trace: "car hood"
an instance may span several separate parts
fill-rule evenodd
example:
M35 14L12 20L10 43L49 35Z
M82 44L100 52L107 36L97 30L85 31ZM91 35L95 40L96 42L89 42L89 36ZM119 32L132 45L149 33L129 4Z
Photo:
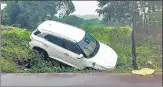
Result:
M102 43L100 43L100 47L98 52L92 59L91 57L91 61L92 61L96 64L103 67L108 68L114 68L116 65L118 56L116 52L110 47Z

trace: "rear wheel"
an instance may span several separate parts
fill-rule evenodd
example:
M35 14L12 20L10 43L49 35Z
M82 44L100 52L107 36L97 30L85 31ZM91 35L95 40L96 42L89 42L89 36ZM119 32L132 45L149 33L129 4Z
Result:
M67 67L72 67L68 65L59 61L52 58L49 58L49 57L46 51L40 48L33 48L34 52L36 53L38 57L44 60L50 61L53 66L60 67L60 68Z
M53 66L57 66L61 68L66 67L72 67L68 65L59 61L55 59L51 58L50 60L53 65Z
M34 48L36 49L33 49L35 53L36 53L39 58L46 60L48 59L48 53L47 55L46 51L43 51L45 50L38 48Z

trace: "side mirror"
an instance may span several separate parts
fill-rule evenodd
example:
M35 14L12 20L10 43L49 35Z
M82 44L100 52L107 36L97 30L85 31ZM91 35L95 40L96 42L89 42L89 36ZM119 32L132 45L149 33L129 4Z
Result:
M76 58L81 59L83 58L83 54L81 54Z

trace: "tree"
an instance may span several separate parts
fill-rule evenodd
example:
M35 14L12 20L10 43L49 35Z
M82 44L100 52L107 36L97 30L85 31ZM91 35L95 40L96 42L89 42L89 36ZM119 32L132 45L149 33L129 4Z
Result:
M74 25L74 26L77 25L78 26L83 24L84 23L84 19L76 16L75 15L71 15L66 17L61 18L61 21L67 24Z
M162 1L148 1L149 13L148 11L149 21L148 19L147 23L154 27L159 27L160 26L161 28L162 24Z
M73 3L70 1L6 1L4 2L8 5L4 8L4 16L3 21L5 25L15 25L19 27L23 27L27 28L32 29L36 28L37 26L38 25L47 18L52 20L56 17L54 15L58 13L59 12L60 17L68 16L71 13L75 10Z
M131 24L132 18L132 10L133 12L132 6L132 2L130 1L98 1L101 2L97 5L101 8L96 10L99 15L103 15L103 19L105 22L112 21L110 20L114 21L123 22L127 24Z
M160 1L146 1L140 0L142 1L137 1L139 14L140 20L139 18L139 23L142 24L143 24L146 35L148 33L147 26L148 24L149 26L149 22L151 19L150 14L154 12L161 11L162 7L162 2Z
M138 6L136 3L136 1L98 1L100 2L99 5L100 9L95 10L99 13L100 16L101 14L105 17L103 18L105 22L112 20L110 19L117 20L120 22L124 22L128 24L129 25L133 26L132 34L131 39L132 37L132 49L133 65L134 69L137 69L136 58L135 40L134 36L136 23L136 17L139 15L137 10Z
M86 21L85 24L88 25L103 25L101 21L97 18L93 18L95 19L84 20Z
M118 24L125 25L131 25L132 23L132 10L133 12L132 5L132 1L101 1L99 0L99 4L97 5L101 8L96 10L99 15L103 15L103 21L106 23L114 23L114 25L120 25ZM162 2L160 1L147 1L139 0L141 1L136 1L136 9L135 7L136 11L136 18L137 24L140 23L138 24L143 24L144 21L148 21L146 23L148 22L149 18L149 14L152 12L161 11L162 7ZM147 10L147 12L144 11Z
M162 27L162 11L158 11L156 12L151 12L149 15L149 19L150 19L148 23L153 27Z
M133 60L134 68L138 67L136 65L136 54L135 45L134 32L136 28L135 28L139 21L141 25L142 24L142 20L144 21L145 31L146 33L147 31L147 26L146 28L149 18L149 14L150 12L159 11L162 9L162 2L160 1L144 1L140 0L142 1L133 1L135 2L131 1L99 1L99 2L98 6L99 4L100 9L95 10L100 14L98 15L103 15L103 19L105 22L106 24L109 20L109 22L113 21L115 23L114 21L117 21L124 24L132 26L133 24L132 39L132 50Z
M105 25L103 24L102 23L98 18L93 19L85 20L82 18L78 17L75 15L68 15L70 16L59 18L55 18L56 21L58 21L71 25L80 27L78 26L84 26L97 25Z
M161 11L162 7L162 1L161 0L159 1L147 1L150 13L151 12Z

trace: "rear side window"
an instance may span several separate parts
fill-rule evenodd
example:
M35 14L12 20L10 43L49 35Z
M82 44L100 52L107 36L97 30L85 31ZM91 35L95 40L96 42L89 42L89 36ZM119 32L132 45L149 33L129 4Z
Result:
M45 39L57 45L66 49L75 53L79 54L82 52L80 50L74 43L64 39L56 37L51 35L48 35L44 37Z
M41 33L39 30L36 30L34 33L34 35L37 35Z
M57 37L49 35L48 35L44 37L45 39L59 46L64 47L64 43L65 44L63 40Z

